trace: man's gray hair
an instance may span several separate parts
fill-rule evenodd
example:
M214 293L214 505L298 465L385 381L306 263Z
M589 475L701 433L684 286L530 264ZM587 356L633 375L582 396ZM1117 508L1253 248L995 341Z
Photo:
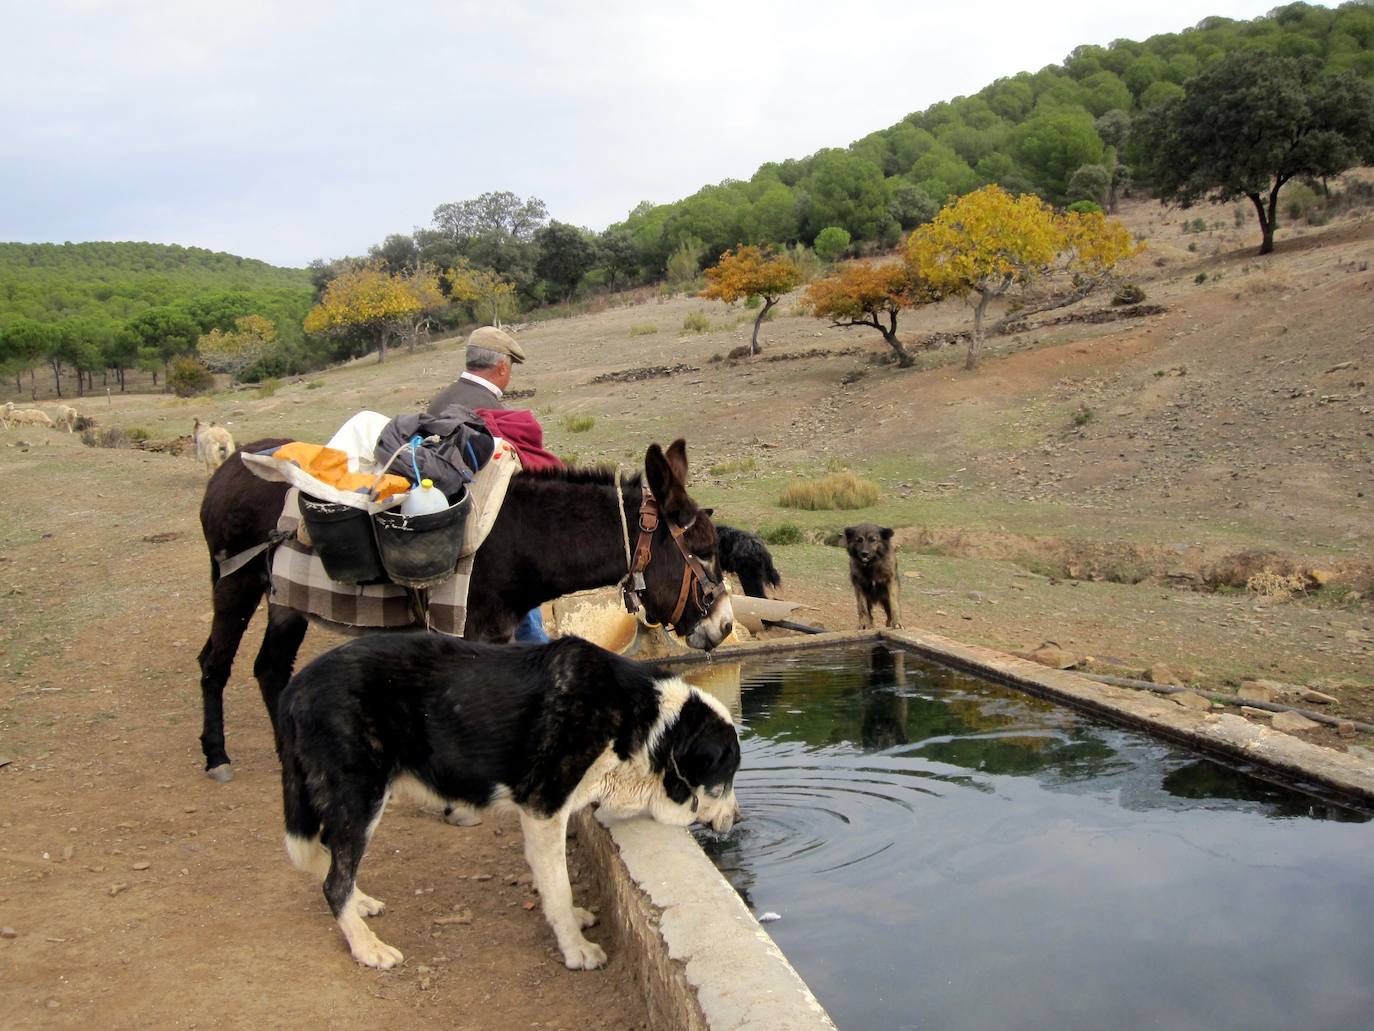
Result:
M496 368L503 361L510 361L510 357L504 353L486 348L469 345L466 349L465 356L465 365L468 370L480 370Z

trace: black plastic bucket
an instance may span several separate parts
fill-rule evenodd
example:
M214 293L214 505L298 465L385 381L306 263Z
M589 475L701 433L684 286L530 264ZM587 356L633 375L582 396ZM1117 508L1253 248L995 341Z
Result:
M388 577L395 583L417 588L431 587L452 576L462 547L467 519L471 505L469 494L465 487L458 500L444 511L422 515L406 516L396 510L377 513L373 518L373 527L382 565Z
M378 550L370 514L363 509L310 497L302 493L299 497L299 508L311 545L320 559L328 576L333 580L349 584L365 584L385 582L387 578Z

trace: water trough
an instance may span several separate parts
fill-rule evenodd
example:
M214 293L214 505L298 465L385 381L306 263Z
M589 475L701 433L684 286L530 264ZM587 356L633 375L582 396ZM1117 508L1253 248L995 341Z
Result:
M797 1029L835 1026L801 977L689 834L643 821L607 826L585 813L576 827L584 847L608 892L607 906L626 955L634 955L653 1026L718 1030L742 1028ZM717 665L771 653L790 654L800 650L887 641L943 665L980 676L1206 753L1264 770L1284 781L1320 786L1343 797L1374 803L1374 769L1355 758L1252 723L1237 715L1193 710L1159 697L1098 683L1073 673L1048 669L1032 662L921 631L871 631L752 642L719 650L713 658ZM689 654L674 661L699 664L705 658Z

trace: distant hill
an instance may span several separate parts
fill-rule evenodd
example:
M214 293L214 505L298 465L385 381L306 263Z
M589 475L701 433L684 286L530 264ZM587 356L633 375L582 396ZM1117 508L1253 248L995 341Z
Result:
M1106 46L1086 45L1074 48L1061 63L999 79L977 93L940 102L843 147L823 149L809 156L765 163L747 180L728 179L670 204L643 203L606 233L624 240L644 274L661 274L670 256L682 248L706 261L737 243L811 242L824 227L840 226L863 246L893 246L904 232L931 218L947 199L995 182L1016 193L1035 192L1056 203L1101 197L1083 184L1109 182L1113 191L1130 189L1131 121L1143 111L1182 95L1182 84L1221 57L1238 52L1268 52L1315 61L1328 74L1348 73L1374 80L1374 3L1358 0L1333 9L1295 2L1248 21L1210 16L1179 32L1156 35L1142 42L1119 38Z
M260 295L265 308L294 311L308 304L313 290L308 270L276 267L264 262L200 248L138 242L89 242L56 244L0 243L0 326L20 317L55 324L77 316L123 323L149 309L188 301L205 295L232 292Z

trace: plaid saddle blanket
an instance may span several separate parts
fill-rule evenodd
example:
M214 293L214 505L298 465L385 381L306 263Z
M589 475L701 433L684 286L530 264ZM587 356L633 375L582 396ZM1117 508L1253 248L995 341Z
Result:
M385 628L423 627L452 636L463 636L467 612L466 603L475 551L460 558L453 576L428 590L427 604L420 609L413 591L398 584L352 585L329 579L316 552L292 537L276 548L272 558L270 600L313 615L330 622L356 627ZM298 488L291 488L277 525L279 531L294 531L299 523Z

